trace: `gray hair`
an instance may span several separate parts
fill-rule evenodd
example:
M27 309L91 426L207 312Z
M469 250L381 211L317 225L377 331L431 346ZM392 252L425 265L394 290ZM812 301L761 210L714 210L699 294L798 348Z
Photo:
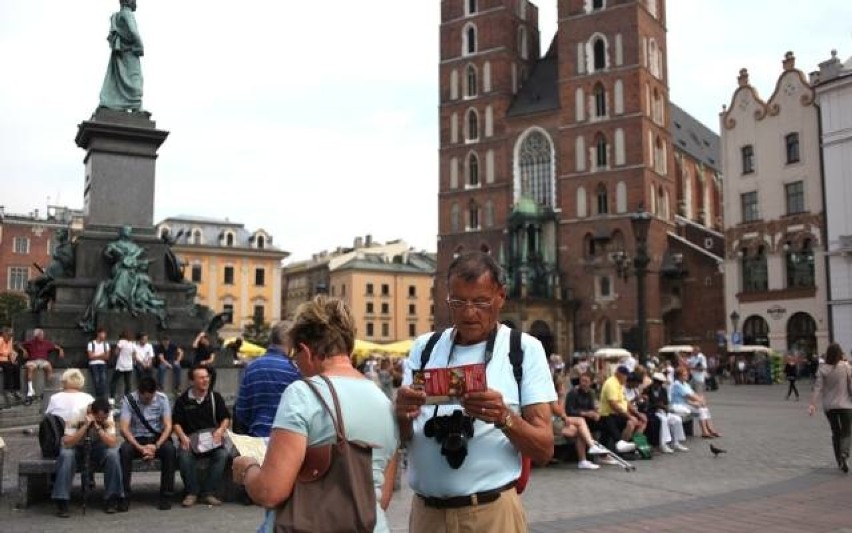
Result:
M276 322L271 328L269 340L269 344L272 345L282 346L289 340L287 334L294 322L287 320Z
M44 330L40 328L35 328L33 331L33 337L43 337L44 335Z
M499 286L505 285L505 278L503 270L491 255L480 251L475 251L462 254L455 258L449 266L447 278L448 282L454 276L458 277L466 282L470 283L475 282L486 273L490 274L493 281Z

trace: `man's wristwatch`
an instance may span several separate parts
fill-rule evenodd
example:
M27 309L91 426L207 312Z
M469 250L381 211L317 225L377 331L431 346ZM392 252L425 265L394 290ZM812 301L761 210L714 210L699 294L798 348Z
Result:
M505 417L501 422L495 423L495 427L499 429L504 430L511 429L514 425L513 417L513 413L511 410L507 410L507 413Z

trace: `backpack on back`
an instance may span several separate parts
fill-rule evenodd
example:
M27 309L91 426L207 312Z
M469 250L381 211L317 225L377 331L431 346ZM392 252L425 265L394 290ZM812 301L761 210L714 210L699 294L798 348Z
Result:
M57 415L49 414L45 414L39 425L39 442L43 458L55 458L59 456L62 446L62 440L65 430L65 424L63 419Z

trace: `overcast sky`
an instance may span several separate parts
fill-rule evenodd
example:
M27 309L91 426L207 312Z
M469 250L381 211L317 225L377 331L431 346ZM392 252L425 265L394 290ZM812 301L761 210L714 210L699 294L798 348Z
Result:
M439 4L437 0L190 1L138 0L137 21L145 46L143 104L160 127L172 132L161 149L157 167L155 220L180 214L225 218L272 232L276 244L301 259L317 251L351 244L353 237L370 233L380 242L401 237L417 248L435 250L437 228L438 138L437 105ZM0 0L0 203L9 212L26 213L49 203L82 207L84 153L73 143L77 123L89 118L96 106L108 58L106 38L110 14L116 10L118 0ZM842 60L852 55L852 2L845 0L670 0L668 4L668 60L671 99L717 132L720 107L730 101L740 67L750 68L752 83L765 99L772 93L785 51L795 51L798 67L809 73L836 48ZM556 0L538 0L545 50L556 28Z

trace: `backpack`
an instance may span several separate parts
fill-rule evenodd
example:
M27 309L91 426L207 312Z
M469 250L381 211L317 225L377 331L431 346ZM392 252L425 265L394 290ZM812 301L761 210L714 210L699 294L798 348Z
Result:
M62 446L62 440L65 430L65 422L61 417L51 414L45 414L39 425L39 442L43 458L51 459L59 456Z
M510 331L510 342L509 357L513 372L514 377L518 387L518 391L519 405L521 405L521 387L523 372L523 348L521 342L521 332L512 328ZM420 355L420 370L424 369L430 358L434 346L446 330L433 332ZM527 485L531 471L532 463L530 458L522 456L522 471L516 483L516 490L518 494L523 493Z
M646 436L638 433L633 435L633 442L636 446L636 451L641 459L652 459L652 452L651 447Z

